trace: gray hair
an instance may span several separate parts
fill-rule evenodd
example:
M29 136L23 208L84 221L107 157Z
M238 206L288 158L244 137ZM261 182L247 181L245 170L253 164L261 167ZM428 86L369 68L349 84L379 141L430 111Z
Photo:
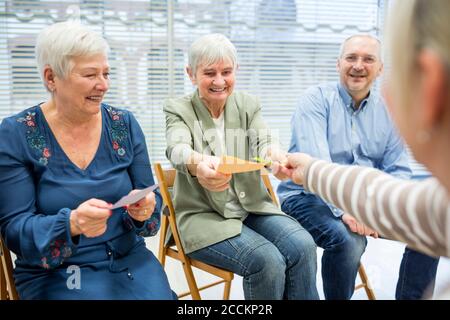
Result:
M54 24L42 30L37 38L35 50L36 58L39 71L41 78L44 79L44 67L49 66L55 73L57 77L66 78L73 68L72 58L77 57L87 57L99 54L107 55L109 51L109 47L105 39L100 35L77 22L72 21L68 21Z
M232 64L235 70L237 66L237 52L235 47L227 37L222 34L215 33L202 36L193 42L190 47L188 55L188 63L194 77L198 66L201 64L208 66L217 62L225 60L229 60Z
M342 57L344 53L345 44L351 39L357 37L363 37L372 39L377 41L378 43L379 49L378 54L380 61L383 61L382 52L382 44L379 38L373 35L369 34L354 34L348 37L341 43L339 51L339 58L343 58Z
M450 1L446 0L431 0L425 1L411 0L409 1L396 1L388 19L387 30L386 34L388 35L387 42L392 58L392 70L391 74L392 84L392 91L397 93L398 105L409 105L411 99L409 92L411 92L417 70L417 56L424 49L429 49L439 55L447 69L450 76Z

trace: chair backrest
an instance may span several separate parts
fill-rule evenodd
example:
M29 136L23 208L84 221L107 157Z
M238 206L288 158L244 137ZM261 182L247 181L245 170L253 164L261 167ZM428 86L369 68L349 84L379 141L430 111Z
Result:
M176 174L176 170L172 168L170 169L162 169L161 163L155 163L155 171L158 181L161 194L165 207L163 213L161 224L160 249L159 255L161 263L165 263L165 256L160 250L164 250L168 226L170 229L176 245L181 255L187 258L183 250L175 218L175 211L174 206L172 201L172 197L169 189L173 187L175 179Z
M0 236L0 300L18 300L19 298L16 289L13 276L13 266L10 252L7 248L2 238Z

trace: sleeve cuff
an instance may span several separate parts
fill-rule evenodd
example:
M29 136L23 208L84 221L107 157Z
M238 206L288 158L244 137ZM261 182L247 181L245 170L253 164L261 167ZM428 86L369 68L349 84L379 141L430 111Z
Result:
M125 225L129 230L133 229L136 234L144 237L153 236L157 234L159 230L160 226L160 212L155 210L155 211L150 218L142 222L137 221L138 225L136 223L130 216L127 211L124 211L123 218ZM142 223L141 227L139 225Z
M70 217L71 209L67 208L62 208L59 212L60 217L57 218L64 221L64 229L63 233L60 233L60 238L57 236L52 240L48 243L48 247L44 251L45 255L40 258L41 266L46 269L50 269L55 268L62 264L64 260L68 258L74 254L76 250L76 244L72 237L70 233Z

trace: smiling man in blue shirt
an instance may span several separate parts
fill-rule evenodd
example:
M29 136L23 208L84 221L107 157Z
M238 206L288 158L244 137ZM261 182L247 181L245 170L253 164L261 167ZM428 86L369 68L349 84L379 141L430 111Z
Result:
M411 176L406 150L390 118L382 97L371 89L375 79L382 73L381 46L379 40L369 35L356 35L348 38L343 42L337 64L340 80L338 84L328 84L310 88L301 98L291 121L292 133L289 152L304 152L314 157L337 163L367 166L377 168L395 176L407 179ZM289 180L281 183L277 190L282 204L282 210L297 219L312 235L317 245L324 249L322 260L322 274L325 299L350 299L353 294L359 263L367 243L366 236L378 237L377 233L359 222L352 216L325 202L320 198L307 192L300 186Z

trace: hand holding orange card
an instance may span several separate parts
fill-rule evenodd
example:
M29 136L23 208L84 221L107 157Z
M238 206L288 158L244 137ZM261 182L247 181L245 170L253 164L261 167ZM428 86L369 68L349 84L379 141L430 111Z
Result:
M221 161L217 169L218 172L225 174L229 174L247 172L253 171L260 170L265 167L263 163L252 162L240 159L235 157L229 156L222 156Z

